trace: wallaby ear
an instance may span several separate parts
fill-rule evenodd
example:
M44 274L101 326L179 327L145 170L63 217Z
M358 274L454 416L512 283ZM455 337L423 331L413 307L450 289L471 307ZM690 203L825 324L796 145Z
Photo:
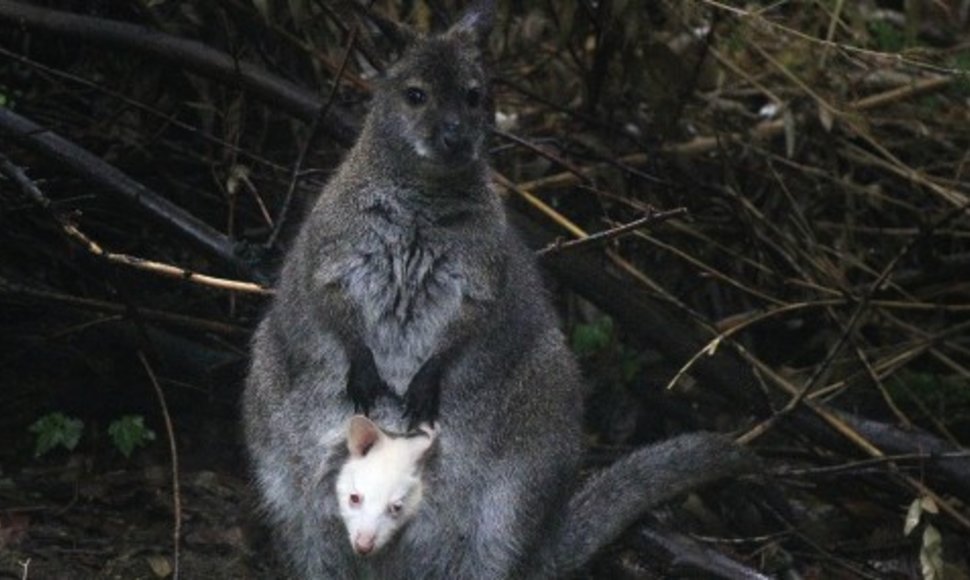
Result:
M375 444L385 436L379 427L369 419L361 415L355 415L350 419L348 427L347 446L352 457L361 457L365 456Z
M445 34L451 36L466 37L479 46L484 47L494 26L496 9L495 0L474 0L458 19Z
M406 24L394 21L382 15L368 7L361 4L356 0L349 0L348 3L354 10L359 15L373 23L399 50L405 48L419 38L420 34L414 29Z

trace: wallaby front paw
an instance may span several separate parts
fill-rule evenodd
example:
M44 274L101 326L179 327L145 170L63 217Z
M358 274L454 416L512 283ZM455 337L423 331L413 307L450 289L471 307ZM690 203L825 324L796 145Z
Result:
M433 426L439 411L441 373L437 365L432 364L423 366L411 382L405 395L405 406L404 415L408 420L410 429L416 429L423 423Z
M353 403L356 412L368 415L373 407L377 398L382 395L389 392L389 387L381 377L372 359L366 362L351 363L348 381L347 393Z

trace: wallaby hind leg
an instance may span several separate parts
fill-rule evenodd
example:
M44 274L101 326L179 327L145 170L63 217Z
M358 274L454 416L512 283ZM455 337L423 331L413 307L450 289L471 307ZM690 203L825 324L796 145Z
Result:
M610 543L649 510L680 494L715 480L755 470L758 464L755 456L723 436L711 433L695 433L681 436L637 450L587 479L569 501L556 532L549 535L538 558L532 560L542 567L530 576L537 578L562 578L584 565L601 549Z

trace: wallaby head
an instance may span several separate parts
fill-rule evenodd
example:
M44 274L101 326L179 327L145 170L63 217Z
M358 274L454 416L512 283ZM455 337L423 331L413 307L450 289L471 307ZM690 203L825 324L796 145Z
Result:
M488 119L488 109L486 105L487 81L483 59L484 47L494 19L494 1L477 1L467 10L452 27L440 34L424 35L402 25L395 25L394 36L406 46L399 60L389 67L377 86L368 120L376 137L384 147L391 147L401 152L393 158L410 167L420 167L447 172L464 168L481 159Z
M347 446L350 455L337 477L336 488L341 516L346 526L354 551L361 555L373 554L383 548L417 512L423 493L422 470L437 433L429 427L423 426L417 432L405 435L395 435L384 431L366 417L358 415L351 418L348 425Z

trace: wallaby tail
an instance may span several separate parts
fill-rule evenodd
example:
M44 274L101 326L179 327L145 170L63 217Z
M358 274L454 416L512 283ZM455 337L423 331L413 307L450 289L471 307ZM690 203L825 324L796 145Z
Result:
M737 446L726 437L711 433L695 433L677 437L636 451L590 477L571 497L557 531L546 539L536 562L541 568L535 576L541 578L562 578L586 564L599 550L613 541L648 510L682 493L718 479L754 470L758 464L753 454Z

